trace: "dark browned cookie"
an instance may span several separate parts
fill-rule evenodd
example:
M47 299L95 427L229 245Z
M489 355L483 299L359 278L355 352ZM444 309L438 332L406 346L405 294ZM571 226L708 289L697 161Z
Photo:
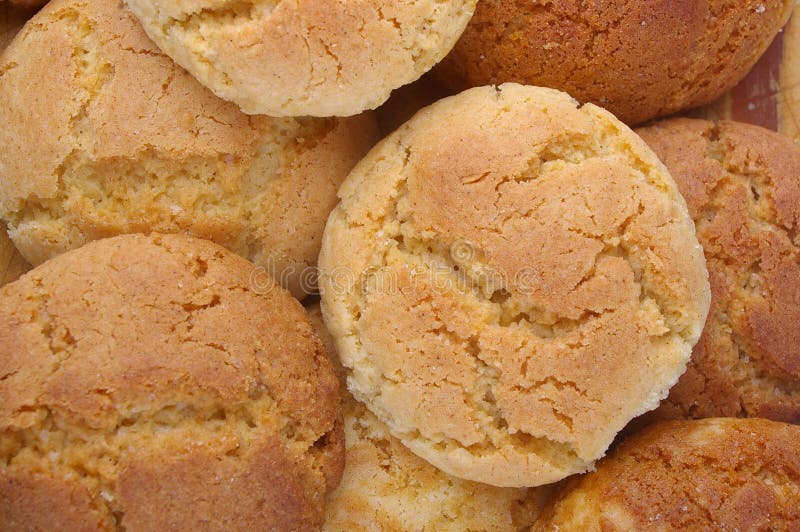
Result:
M605 107L627 124L636 124L683 109L708 103L734 86L751 68L786 21L794 4L793 0L742 0L735 2L719 0L558 0L481 0L469 26L454 49L437 69L442 80L457 89L493 83L515 82L552 87L565 91L583 102L589 101Z
M800 240L797 229L800 224L800 148L790 139L758 127L732 122L714 122L686 119L671 119L637 131L667 165L686 200L707 259L712 289L712 305L703 335L693 352L693 359L687 371L653 416L664 418L734 416L762 417L796 423L800 422Z
M533 531L578 530L583 531L642 530L800 530L800 455L797 451L797 443L800 439L800 427L766 420L726 418L695 421L669 421L653 425L624 443L611 455L599 463L596 472L571 480L545 510L533 527Z
M0 289L0 530L315 530L323 524L325 495L338 484L342 471L344 447L337 381L330 363L300 304L275 284L255 292L248 281L255 266L218 245L185 236L131 235L98 241L59 256Z

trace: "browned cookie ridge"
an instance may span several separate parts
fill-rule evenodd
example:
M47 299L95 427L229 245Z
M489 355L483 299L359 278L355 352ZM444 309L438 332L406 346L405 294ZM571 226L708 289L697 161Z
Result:
M800 530L800 454L796 451L800 437L800 427L766 420L720 418L695 421L669 421L653 425L626 441L607 458L598 463L596 471L570 481L545 510L532 531L580 530L588 532L618 530Z
M0 290L0 530L144 530L199 529L207 530L314 529L322 525L324 496L338 484L343 465L343 440L337 378L300 304L275 284L251 288L252 263L212 243L180 235L126 235L92 243L51 260Z
M654 415L669 418L684 417L751 416L800 423L800 253L800 148L791 139L758 127L732 122L714 122L686 119L671 119L637 131L667 165L686 199L708 262L712 291L712 305L703 335L693 353L693 359L686 373Z
M683 109L708 103L734 86L750 69L788 18L794 4L793 0L741 0L733 2L721 0L560 0L481 0L469 26L453 50L437 69L441 79L457 89L479 85L515 82L552 87L568 92L582 102L591 102L606 108L628 124L636 124Z

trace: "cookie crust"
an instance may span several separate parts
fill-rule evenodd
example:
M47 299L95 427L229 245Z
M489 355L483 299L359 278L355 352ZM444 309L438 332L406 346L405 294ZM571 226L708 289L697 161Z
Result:
M787 20L795 3L791 0L745 0L734 2L719 0L608 0L587 2L575 0L553 2L544 0L481 0L469 26L451 53L436 69L441 79L455 89L510 81L552 87L565 91L582 102L592 102L609 110L624 122L632 125L710 102L732 88L752 67Z
M377 107L387 99L391 91L417 79L448 53L466 26L475 8L476 0L249 0L245 2L148 0L126 0L154 41L170 56L220 97L237 103L245 113L275 116L350 116Z
M10 236L25 258L34 265L94 239L135 232L185 233L217 242L263 267L298 298L316 288L302 278L315 266L325 220L336 203L336 190L352 168L377 139L377 127L371 114L345 119L279 119L245 116L235 106L216 97L158 50L123 4L115 0L55 0L36 15L4 53L0 69L0 144L6 148L0 154L0 217L8 222Z
M766 529L791 530L800 526L800 460L797 449L800 427L761 419L718 418L695 421L670 421L657 424L630 438L610 456L599 463L595 472L570 481L544 512L532 531L559 530L671 530L680 529L757 530Z

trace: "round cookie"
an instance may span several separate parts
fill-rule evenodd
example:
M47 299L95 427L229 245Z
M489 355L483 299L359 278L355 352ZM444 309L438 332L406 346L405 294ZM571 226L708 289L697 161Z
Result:
M154 41L171 57L219 96L235 103L246 113L276 116L350 116L367 109L374 109L387 100L392 90L414 81L429 70L449 52L472 16L477 0L261 0L244 3L223 3L208 0L176 3L170 0L126 0Z
M686 200L707 259L712 289L711 311L702 337L694 350L692 360L687 371L654 416L670 418L735 417L763 417L800 424L800 333L796 325L800 322L800 239L797 232L800 221L800 148L789 138L755 126L725 121L716 123L702 120L671 119L637 131L669 168Z
M479 3L472 21L453 50L437 69L441 79L456 89L509 81L553 87L567 92L582 102L592 102L606 108L627 124L637 124L652 118L708 103L734 86L750 69L788 18L794 4L793 0L752 0L733 2L718 0L660 0L650 1L608 0L589 3L577 0L554 2L538 0L484 0Z
M437 469L412 453L391 435L387 427L344 390L343 397L345 428L346 464L341 484L327 499L325 531L375 530L450 530L454 531L473 530L494 531L521 530L532 525L550 492L551 488L500 488L455 478ZM328 353L335 355L335 343L324 325L319 303L308 308L309 318Z
M796 530L800 525L800 458L797 452L797 443L800 439L800 427L765 420L720 418L695 421L670 421L653 425L626 441L607 458L599 463L595 472L570 481L544 512L532 531L576 530L589 531L613 530Z
M252 530L256 529L305 530L321 527L325 494L338 484L343 465L343 439L336 375L300 304L276 285L259 293L249 287L253 264L215 244L185 235L126 235L98 241L59 256L0 289L0 528L7 530L166 530L175 529Z
M348 388L412 451L453 476L506 487L539 486L588 469L632 417L656 407L685 368L708 310L709 290L703 256L684 202L665 167L639 138L607 112L591 104L580 108L574 100L556 90L508 84L470 90L424 109L376 147L357 166L339 190L342 201L328 219L320 259L322 307L343 365L348 368Z
M309 278L314 270L326 217L336 203L336 189L378 137L373 115L342 119L276 119L243 115L234 105L219 99L163 54L149 40L132 14L117 0L53 0L26 26L5 53L0 68L0 154L0 215L8 224L10 236L26 259L35 265L94 239L135 232L180 232L212 240L262 266L297 297L314 288Z

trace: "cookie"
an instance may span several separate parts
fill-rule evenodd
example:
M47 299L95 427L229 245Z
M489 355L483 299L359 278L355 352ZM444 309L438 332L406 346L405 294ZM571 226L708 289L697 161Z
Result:
M800 149L791 139L758 127L734 122L715 122L687 119L670 119L637 131L669 168L686 200L707 258L712 290L711 311L702 337L695 348L689 368L669 397L653 415L666 418L757 417L800 423L800 333L796 325L800 320L800 238L796 232L800 221Z
M474 11L476 0L265 0L243 3L195 2L178 4L164 0L126 0L152 39L171 57L219 96L235 103L246 113L276 116L348 116L377 107L389 97L391 91L417 79L445 56L462 33Z
M253 264L213 243L184 235L128 235L97 241L53 259L0 290L0 528L7 530L174 530L179 529L248 530L260 529L309 530L322 525L324 497L340 479L344 455L337 380L334 371L300 304L276 285L258 293L249 285Z
M639 138L607 112L593 105L580 106L567 95L556 90L508 84L470 90L424 109L376 147L357 166L340 189L341 202L328 219L320 259L322 309L348 376L348 387L408 448L452 476L505 487L536 486L588 469L631 418L657 406L685 368L708 310L709 290L704 260L687 209L667 170Z
M750 69L788 18L794 4L793 0L751 0L736 2L717 0L662 0L643 2L612 0L588 3L576 0L557 2L521 0L486 0L479 3L472 21L451 53L437 69L441 79L456 88L511 81L552 87L568 92L582 102L592 102L605 108L630 125L710 102L734 86Z
M656 424L626 441L609 456L598 464L596 471L569 483L533 527L532 531L579 530L794 530L800 527L800 457L797 452L797 443L800 438L800 427L766 420L721 418L696 421L670 421Z
M117 0L54 0L35 17L5 52L0 71L0 144L6 148L0 152L0 217L7 221L10 235L24 257L34 265L95 239L136 232L186 233L216 242L260 265L298 297L313 289L313 274L326 217L336 203L337 186L378 137L373 115L342 119L276 119L243 115L234 105L219 99L163 54L148 39L133 15Z
M476 530L493 531L520 530L533 524L551 489L547 488L500 488L463 480L447 475L412 453L398 440L391 435L387 427L344 390L343 405L345 424L346 463L341 485L329 496L324 531L374 530ZM329 353L335 354L335 343L324 324L319 303L308 307L309 319Z

